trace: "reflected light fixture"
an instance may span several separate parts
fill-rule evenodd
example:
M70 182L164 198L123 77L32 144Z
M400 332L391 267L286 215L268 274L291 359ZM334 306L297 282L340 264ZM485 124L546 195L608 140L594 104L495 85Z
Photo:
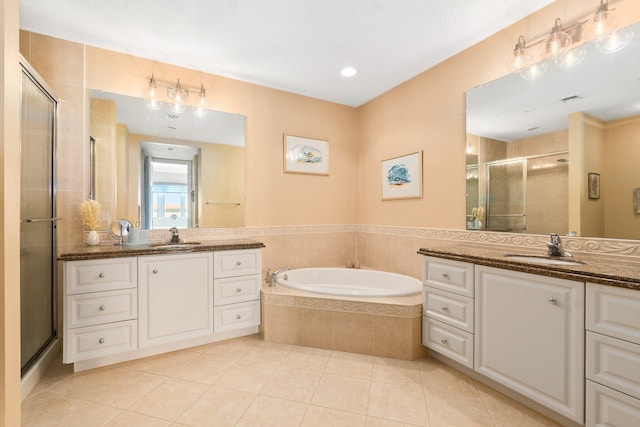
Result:
M145 95L146 103L147 107L153 110L158 110L162 107L162 103L159 98L158 94L157 84L153 74L150 79L145 90Z
M178 114L184 112L186 108L186 102L188 98L188 90L183 88L180 83L180 81L178 78L176 86L168 88L167 93L168 99L172 100L173 104L171 108L171 111Z
M556 63L558 67L567 69L575 67L583 61L587 54L587 51L583 43L582 45L573 48L559 55L556 59Z
M623 49L629 45L634 36L634 33L631 27L626 27L615 32L607 37L604 38L597 41L596 42L597 49L601 52L606 53L614 53L619 51Z
M571 48L573 41L572 37L568 32L564 31L562 21L560 18L556 18L555 23L551 31L542 44L540 53L541 53L542 58L555 58L559 55L567 51Z
M199 117L203 117L206 113L206 92L203 85L202 84L198 94L197 103L194 108L194 114Z
M526 80L536 80L540 78L546 71L548 66L546 62L537 62L525 69L520 72L521 77Z
M524 36L520 35L514 49L513 54L508 57L506 64L507 68L510 72L519 71L524 69L530 66L534 59L525 51L526 45Z

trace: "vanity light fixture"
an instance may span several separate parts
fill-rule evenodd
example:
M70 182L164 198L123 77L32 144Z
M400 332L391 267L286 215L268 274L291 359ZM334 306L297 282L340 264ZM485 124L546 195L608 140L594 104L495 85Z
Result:
M526 44L524 36L520 35L514 49L513 54L508 56L507 63L507 69L512 72L522 70L530 66L534 59L526 51Z
M197 89L183 86L179 78L175 84L158 81L152 73L145 90L145 94L146 104L150 109L157 110L161 109L164 103L169 103L171 112L175 114L182 114L188 107L192 108L194 114L200 117L205 116L207 103L206 96L206 91L203 84ZM189 96L190 92L198 96Z
M615 15L615 9L609 9L608 0L601 0L599 6L590 21L585 26L585 38L588 40L599 40L609 36L616 32L620 27Z
M556 17L555 23L551 31L542 44L541 49L541 56L543 59L550 58L556 58L561 54L568 51L571 48L573 41L572 35L563 29L562 19Z
M162 103L159 98L158 88L157 87L157 83L153 74L152 75L145 89L145 102L148 108L154 110L158 110L162 107Z

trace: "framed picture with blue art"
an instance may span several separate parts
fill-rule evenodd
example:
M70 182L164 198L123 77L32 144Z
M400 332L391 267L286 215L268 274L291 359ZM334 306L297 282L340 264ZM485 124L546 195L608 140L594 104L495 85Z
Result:
M327 140L304 137L288 134L284 134L284 172L289 173L314 174L317 175L329 175L329 148Z
M384 160L382 162L382 200L422 198L422 151Z

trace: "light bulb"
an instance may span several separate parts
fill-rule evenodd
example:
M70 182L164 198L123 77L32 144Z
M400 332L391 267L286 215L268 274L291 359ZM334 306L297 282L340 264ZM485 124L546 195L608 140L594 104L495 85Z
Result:
M558 67L567 69L575 67L581 63L587 55L587 51L584 45L582 45L561 54L556 58L556 63Z
M526 46L524 36L520 36L517 44L516 44L512 55L509 55L506 62L507 68L510 72L519 71L526 68L530 66L532 62L532 58L525 50Z
M157 84L153 74L152 75L145 89L145 103L147 107L153 110L158 110L162 107L162 103L159 98L157 88Z
M536 80L540 78L547 70L547 66L546 62L538 62L521 71L520 74L523 79L528 80Z
M544 41L541 47L541 56L544 58L554 58L570 49L573 42L572 36L562 29L562 22L560 18L557 18L553 27L549 35Z
M600 5L594 14L593 18L585 25L584 36L587 41L594 40L599 40L609 36L619 29L619 24L615 16L615 9L609 9L608 4L608 0L601 0Z

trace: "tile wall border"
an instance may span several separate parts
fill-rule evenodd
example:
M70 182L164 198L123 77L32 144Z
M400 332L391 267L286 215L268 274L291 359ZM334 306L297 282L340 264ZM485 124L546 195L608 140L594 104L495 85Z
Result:
M417 318L422 316L422 304L406 305L398 305L390 303L366 302L335 299L317 298L304 296L282 295L271 294L262 292L262 303L268 305L284 306L301 308L366 314L407 318Z

